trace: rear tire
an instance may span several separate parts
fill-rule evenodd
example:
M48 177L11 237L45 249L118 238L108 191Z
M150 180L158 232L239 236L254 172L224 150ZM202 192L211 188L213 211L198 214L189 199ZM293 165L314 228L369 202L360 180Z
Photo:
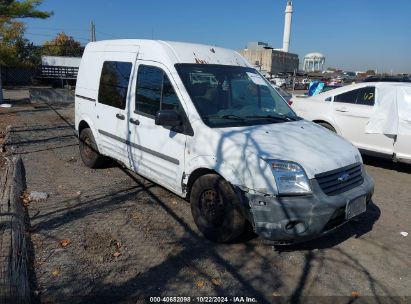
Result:
M240 235L244 231L245 223L245 219L240 208L240 202L232 186L220 176L213 174L207 174L197 179L191 189L190 199L192 215L198 228L203 234L207 238L212 241L221 243L231 241Z
M323 123L322 122L318 123L318 124L327 129L335 133L336 133L336 131L330 124L326 123Z
M103 166L106 162L106 158L99 153L94 137L90 128L86 128L81 131L79 138L79 145L80 155L83 162L87 167L92 168L99 168Z

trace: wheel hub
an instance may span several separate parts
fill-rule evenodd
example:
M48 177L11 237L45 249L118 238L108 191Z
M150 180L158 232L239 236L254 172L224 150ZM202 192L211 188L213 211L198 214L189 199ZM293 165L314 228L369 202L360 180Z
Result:
M89 137L85 137L83 140L83 147L84 153L87 158L89 158L91 157L93 152L91 139Z
M202 214L209 223L217 227L221 225L224 219L224 206L222 201L218 193L214 190L210 189L203 192L200 198L201 204L201 208Z

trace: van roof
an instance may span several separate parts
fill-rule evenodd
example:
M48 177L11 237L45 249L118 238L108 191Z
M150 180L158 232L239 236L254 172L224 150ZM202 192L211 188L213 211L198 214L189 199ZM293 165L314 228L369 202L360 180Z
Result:
M215 46L181 42L156 40L136 39L123 39L119 40L107 40L89 43L86 47L86 52L109 52L113 51L118 52L135 52L139 54L138 59L149 60L164 62L167 58L172 64L181 63L214 64L241 66L251 67L252 66L239 54L236 51Z

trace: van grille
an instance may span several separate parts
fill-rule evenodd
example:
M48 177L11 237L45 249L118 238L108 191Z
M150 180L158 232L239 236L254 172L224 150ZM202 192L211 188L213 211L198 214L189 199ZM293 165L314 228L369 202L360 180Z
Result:
M362 163L358 163L352 165L334 170L327 172L315 175L315 177L324 193L331 196L339 194L354 188L362 184L364 180L362 170Z

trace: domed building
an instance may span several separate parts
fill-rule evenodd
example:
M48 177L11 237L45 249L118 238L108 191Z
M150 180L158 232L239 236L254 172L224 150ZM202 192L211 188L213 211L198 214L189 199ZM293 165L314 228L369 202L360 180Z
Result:
M312 53L310 53L306 55L305 55L303 68L305 72L323 71L324 69L325 61L325 57L323 54L316 52Z

